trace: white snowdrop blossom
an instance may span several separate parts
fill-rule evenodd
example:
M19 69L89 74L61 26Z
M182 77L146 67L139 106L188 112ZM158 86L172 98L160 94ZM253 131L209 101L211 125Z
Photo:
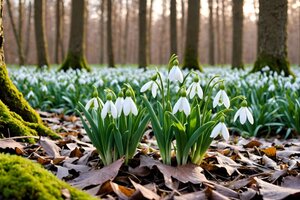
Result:
M175 82L179 81L181 84L183 81L183 75L180 69L177 65L176 65L172 67L169 73L168 78L170 81Z
M89 100L85 106L85 109L88 110L91 108L92 108L96 110L98 109L100 105L99 106L99 101L102 106L103 104L102 100L98 97L93 97L93 98Z
M190 114L191 110L188 100L186 97L186 92L184 91L181 96L175 104L173 108L173 114L176 114L178 111L183 112L184 112L187 117Z
M225 140L226 141L230 140L229 139L229 132L224 122L219 122L213 129L211 134L210 137L212 138L216 138L220 133L222 136Z
M193 97L197 94L200 99L204 98L203 97L203 91L200 85L199 79L195 79L192 84L188 87L187 92L190 98L190 99L195 98Z
M133 100L130 95L131 92L126 91L128 92L126 92L126 97L123 104L123 111L125 116L127 116L131 113L136 116L137 116L138 112L137 108Z
M247 119L248 119L248 120L252 125L254 122L254 120L252 114L248 108L247 109L247 104L246 102L242 102L242 107L238 110L234 116L234 121L236 121L239 116L240 120L240 123L243 124L245 123Z
M151 89L152 95L154 98L157 96L158 85L156 84L155 80L151 80L149 81L143 85L140 91L140 92L144 92L149 89Z
M224 89L220 89L214 98L213 103L213 107L214 109L217 105L220 106L224 104L224 106L228 109L230 106L230 101L228 96Z
M48 89L46 85L43 84L41 87L41 91L45 93L48 93Z
M26 99L29 99L35 97L35 93L31 90L30 90L26 97L28 98Z
M106 117L108 113L112 113L111 114L113 118L117 118L117 109L115 105L112 101L111 98L109 101L108 99L106 103L105 103L101 112L101 115L102 119L106 119L104 118Z
M119 96L116 100L115 104L116 110L117 108L118 117L120 117L122 113L124 101L124 98Z

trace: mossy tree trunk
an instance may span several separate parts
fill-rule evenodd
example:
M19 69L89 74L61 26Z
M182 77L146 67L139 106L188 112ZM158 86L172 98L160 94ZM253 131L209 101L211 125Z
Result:
M199 30L200 10L200 0L188 0L188 14L186 32L186 40L184 57L183 68L196 69L202 71L203 71L202 67L199 65L198 56L198 36Z
M90 68L87 63L85 56L85 46L84 42L85 34L85 10L86 12L85 0L72 0L71 11L71 24L70 35L68 51L67 56L64 61L64 62L60 68L60 70L64 70L65 71L69 69L85 69L89 71L90 71Z
M170 52L170 56L174 54L177 54L177 15L176 4L176 0L170 0Z
M7 70L5 66L3 44L4 40L2 19L3 9L3 0L0 0L0 136L32 135L49 135L54 137L57 135L42 124L41 118L39 116L36 112L23 97L23 96L17 89L10 79Z
M261 71L267 65L271 70L280 73L282 70L286 76L293 74L290 69L289 63L287 59L287 46L286 42L287 38L287 8L288 4L287 0L259 0L259 10L258 33L258 52L257 59L253 68L252 72Z
M115 67L114 60L113 45L112 22L112 4L111 0L107 0L107 50L108 66L111 67Z
M146 68L147 64L147 19L146 21L147 13L147 0L140 0L139 3L139 43L138 60L138 64L139 68Z
M243 69L244 69L244 66L242 61L243 53L243 6L244 0L233 0L232 3L233 8L232 9L233 28L232 45L232 68Z
M35 0L34 3L34 16L35 30L36 44L37 50L37 54L38 64L37 62L38 67L45 67L43 66L49 67L49 61L48 52L47 47L48 49L45 33L45 6L46 0Z

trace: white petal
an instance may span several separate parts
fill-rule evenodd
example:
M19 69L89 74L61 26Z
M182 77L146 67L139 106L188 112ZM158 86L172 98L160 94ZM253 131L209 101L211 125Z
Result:
M220 123L219 123L214 127L210 136L212 138L216 138L221 131L222 127L221 121Z
M122 112L123 102L124 104L124 99L122 97L118 97L115 103L115 106L117 110L118 116L120 116Z
M125 116L128 116L131 110L130 103L130 97L126 97L123 104L123 111Z
M98 110L97 109L99 108L99 104L96 98L93 98L93 101L94 109Z
M221 132L222 130L222 135L226 142L227 141L229 140L229 132L225 124L226 123L222 123L222 128Z
M85 107L86 110L89 110L93 102L93 99L92 99L88 101Z
M246 122L247 116L246 112L245 107L243 107L240 113L240 123L243 124Z
M137 116L138 112L137 108L133 100L130 98L131 104L131 111L133 114L133 115Z
M182 100L182 107L185 114L187 117L190 113L190 109L191 111L189 103L187 99L188 98L183 97Z
M234 123L236 120L239 116L242 108L240 108L236 113L234 116Z
M176 71L174 67L172 67L169 73L169 76L168 77L170 81L174 81L175 79L175 71Z
M200 99L204 98L203 97L203 91L199 83L198 83L196 87L197 87L197 94Z
M175 77L176 75L176 80L178 80L181 84L183 81L183 75L181 71L178 66L174 66L176 67L176 72Z
M179 98L179 99L175 104L173 108L173 114L177 113L181 105L182 97Z
M213 103L213 108L214 108L219 104L220 98L222 91L221 89L219 92L218 90L218 92L214 98Z
M110 110L112 117L116 119L117 118L118 114L117 110L113 102L112 101L108 101L110 102Z
M252 114L249 110L250 109L246 108L246 112L248 120L249 120L250 124L253 124L254 122L254 120Z
M186 94L190 94L191 89L193 85L193 82L188 88L186 92L188 93Z
M140 92L144 92L150 88L153 83L153 81L148 81L150 82L145 83L142 87L140 91Z
M192 86L190 94L190 98L194 98L194 97L196 94L196 86L194 82L193 85L194 86Z
M225 107L228 109L230 106L230 101L226 92L223 90L222 93L222 102L223 102Z
M158 85L157 87L156 83L153 83L152 86L152 96L155 98L157 94Z
M101 115L102 119L106 119L104 118L106 117L108 112L109 112L109 105L110 107L109 101L107 101L104 106L101 112Z

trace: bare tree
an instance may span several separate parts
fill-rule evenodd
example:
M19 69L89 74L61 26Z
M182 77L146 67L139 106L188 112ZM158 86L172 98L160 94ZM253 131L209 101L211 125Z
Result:
M287 37L287 10L288 4L287 0L259 0L259 10L258 33L258 53L256 62L252 71L261 71L267 65L270 69L279 73L283 71L286 76L292 74L287 57L287 47L286 43Z
M108 65L110 67L115 67L114 61L113 44L112 24L112 4L111 0L107 0L107 47Z
M162 13L160 21L161 21L160 26L160 36L159 49L158 54L159 52L159 62L160 64L164 63L165 46L166 37L166 9L166 0L163 0L161 1L162 5Z
M170 0L170 52L171 50L170 55L175 54L177 54L177 17L176 4L176 0Z
M213 0L208 0L209 12L209 44L209 49L208 53L209 57L209 63L210 65L214 65L215 63L215 35L213 21Z
M49 67L49 63L48 52L47 48L48 48L46 39L45 30L45 4L46 0L34 0L34 16L35 28L36 44L37 52L38 64L37 62L38 67L45 67L43 66Z
M59 63L60 62L59 55L60 44L62 39L62 18L61 14L62 6L62 0L56 0L56 30L55 47L55 63Z
M188 16L187 20L186 37L186 41L184 57L184 61L183 66L184 68L197 69L201 71L203 71L202 67L199 65L198 56L198 41L199 23L199 19L200 11L199 13L200 5L200 0L188 0Z
M104 11L105 13L105 0L101 0L100 5L100 26L99 30L100 40L100 58L99 56L100 60L99 59L101 65L102 64L104 63L104 40L105 38L104 39L105 34L104 36L105 31L104 26L105 26L104 22L105 18Z
M25 49L25 60L28 60L29 50L30 50L29 47L30 43L31 29L31 23L32 19L31 21L32 15L32 4L31 0L30 0L28 6L28 12L27 21L26 28L27 28L26 32L26 36L25 40L26 38Z
M139 68L146 68L147 64L147 33L147 19L146 21L147 15L147 0L139 0L139 43L138 64Z
M243 69L244 67L242 60L243 56L243 8L244 0L233 0L232 3L233 4L232 11L233 26L232 41L232 68L234 68Z
M222 29L223 33L222 44L222 50L223 48L222 53L223 51L222 63L226 63L227 61L227 49L226 51L227 45L227 26L226 22L225 7L226 7L225 0L222 0Z
M216 59L217 63L220 63L221 61L221 40L220 23L220 13L219 15L220 9L219 10L220 6L220 1L218 0L216 0L216 43L217 51L217 55Z
M85 30L84 26L85 22L85 13L86 9L85 4L85 0L72 0L71 10L71 25L68 52L64 62L60 68L60 70L64 70L65 71L71 68L74 69L83 69L90 70L89 66L87 64L85 57L85 46L84 42L85 34Z
M152 22L153 6L154 0L150 0L149 16L148 25L148 59L151 64L152 62Z

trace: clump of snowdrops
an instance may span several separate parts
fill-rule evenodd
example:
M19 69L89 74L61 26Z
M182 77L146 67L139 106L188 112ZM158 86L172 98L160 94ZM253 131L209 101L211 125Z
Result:
M172 149L175 151L178 166L190 162L200 164L213 139L220 135L227 141L229 140L229 132L225 123L228 113L233 111L230 107L231 101L241 101L241 106L236 112L234 116L234 122L239 118L241 124L246 123L247 119L252 125L254 121L246 100L245 96L237 96L230 99L227 94L224 82L219 76L213 76L203 90L200 81L199 74L192 71L184 76L178 65L177 55L173 55L170 59L167 79L158 71L141 87L140 92L145 93L150 90L152 97L156 101L150 101L145 94L141 97L144 104L142 104L137 108L135 101L135 92L129 84L124 84L117 97L111 89L106 89L106 101L104 104L98 96L96 88L92 99L87 103L85 107L79 102L79 106L85 117L88 122L87 124L82 115L80 114L85 129L92 142L97 149L104 164L109 164L122 156L125 156L126 161L134 156L136 149L150 119L153 131L156 138L162 161L166 164L171 164ZM177 90L177 98L171 97L171 90ZM189 85L186 84L188 77L192 77L193 82ZM171 81L175 87L171 87Z

